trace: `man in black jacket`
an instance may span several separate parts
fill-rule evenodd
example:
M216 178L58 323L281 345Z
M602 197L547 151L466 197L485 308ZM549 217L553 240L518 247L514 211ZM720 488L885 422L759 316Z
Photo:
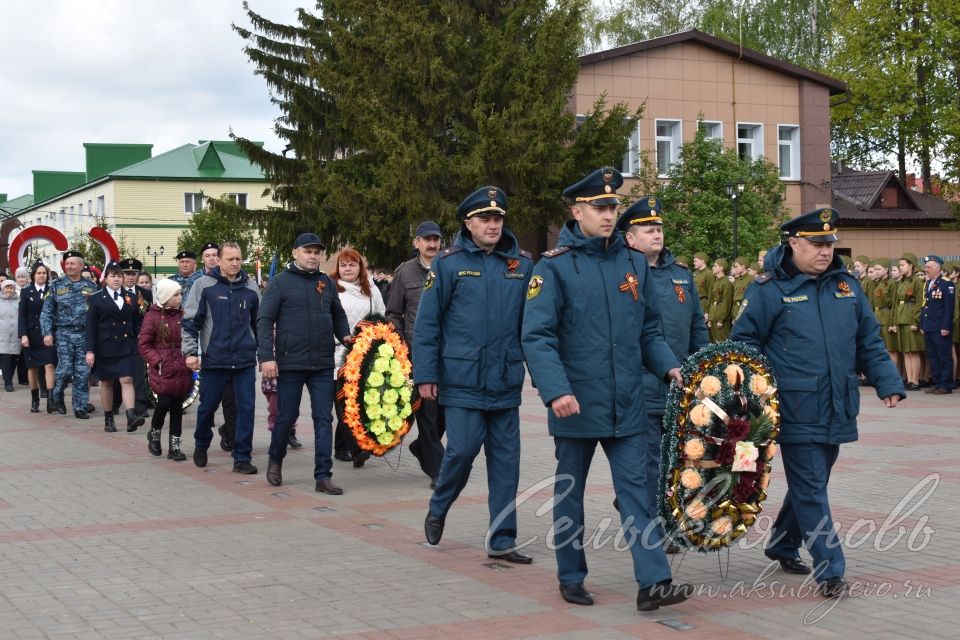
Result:
M351 329L340 301L335 282L318 268L324 246L314 233L303 233L295 240L292 261L284 271L273 278L264 294L257 322L257 333L262 377L266 379L277 378L279 407L270 445L267 479L272 486L282 485L282 462L286 454L291 428L299 413L303 387L307 386L310 397L315 437L315 470L316 491L339 496L344 490L332 482L332 407L334 396L334 339L346 344L351 338Z

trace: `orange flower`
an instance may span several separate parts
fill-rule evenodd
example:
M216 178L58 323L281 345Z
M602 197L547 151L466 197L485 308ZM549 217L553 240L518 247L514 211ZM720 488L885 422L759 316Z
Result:
M711 523L711 530L718 535L724 535L730 532L733 526L732 519L728 516L723 516Z

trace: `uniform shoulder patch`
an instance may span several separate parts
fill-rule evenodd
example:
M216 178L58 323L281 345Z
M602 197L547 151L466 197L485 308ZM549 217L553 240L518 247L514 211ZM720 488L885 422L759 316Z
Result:
M460 246L453 246L447 248L441 253L440 258L445 258L458 253L464 249Z
M765 273L756 275L754 278L754 282L760 285L765 284L773 279L772 275Z
M548 258L552 258L567 252L571 250L569 246L561 246L541 253L542 257Z
M532 254L525 250L521 249L520 248L519 253L521 256L532 260Z
M691 271L690 267L689 266L674 262L673 264L677 267L683 269L687 271Z

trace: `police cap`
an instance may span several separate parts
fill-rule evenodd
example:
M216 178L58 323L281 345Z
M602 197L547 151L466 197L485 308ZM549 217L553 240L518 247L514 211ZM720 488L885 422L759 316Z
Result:
M478 189L469 195L462 201L457 210L458 219L465 221L473 217L494 215L505 216L507 201L507 196L503 190L495 186L485 186Z
M212 242L208 242L203 245L200 253L203 253L210 249L213 249L219 251L219 244Z
M85 258L82 253L78 251L74 250L67 250L63 255L63 260L66 260L70 258L78 258L82 260Z
M617 222L617 228L622 231L627 231L631 226L638 225L644 226L651 225L663 225L663 220L661 214L661 202L657 197L651 196L643 196L622 213Z
M944 265L944 261L941 256L933 255L928 255L923 257L923 263L925 264L928 262L935 262L942 267Z
M837 210L828 207L815 210L783 223L780 227L780 231L788 237L802 237L814 243L833 243L838 241L837 233L837 226L840 216Z
M564 189L562 196L573 203L586 203L598 206L619 205L619 199L616 195L618 189L623 185L623 178L621 172L612 167L603 167L591 173L576 183Z
M194 251L187 250L183 250L176 254L176 260L187 259L191 259L195 260L197 256Z
M139 273L143 268L142 262L134 258L128 258L119 262L120 267L124 271L135 271Z

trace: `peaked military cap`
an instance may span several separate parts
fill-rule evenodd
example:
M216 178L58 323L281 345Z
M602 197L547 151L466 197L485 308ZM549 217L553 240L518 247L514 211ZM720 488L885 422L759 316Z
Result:
M932 261L938 263L941 267L944 265L944 261L941 256L933 255L928 255L923 257L923 263Z
M196 259L196 254L194 251L184 250L176 254L176 260L185 259Z
M563 197L575 203L587 203L598 206L619 205L620 199L616 197L617 191L623 184L622 173L613 167L603 167L591 173L576 183L563 190Z
M70 258L76 258L85 259L82 253L78 251L74 250L67 250L63 255L63 260L66 260Z
M663 225L663 220L661 214L661 202L656 196L643 196L631 205L619 218L617 222L617 228L622 231L627 231L631 226L636 225L646 226L651 225Z
M208 242L203 245L201 250L201 254L210 249L214 249L219 251L219 244L212 242Z
M812 242L819 243L833 243L839 241L836 232L840 216L838 211L829 207L815 210L783 223L780 227L780 231L788 237L802 237Z
M461 221L465 221L473 217L494 215L505 216L507 203L507 196L503 190L495 186L485 186L478 189L469 195L462 201L457 210L457 215Z
M134 258L128 258L119 262L120 267L124 271L135 271L140 272L143 268L142 262Z
M106 274L111 271L118 271L122 272L124 268L123 265L126 261L121 262L115 261L110 261L105 265L102 273ZM91 269L92 273L94 271L92 267Z

